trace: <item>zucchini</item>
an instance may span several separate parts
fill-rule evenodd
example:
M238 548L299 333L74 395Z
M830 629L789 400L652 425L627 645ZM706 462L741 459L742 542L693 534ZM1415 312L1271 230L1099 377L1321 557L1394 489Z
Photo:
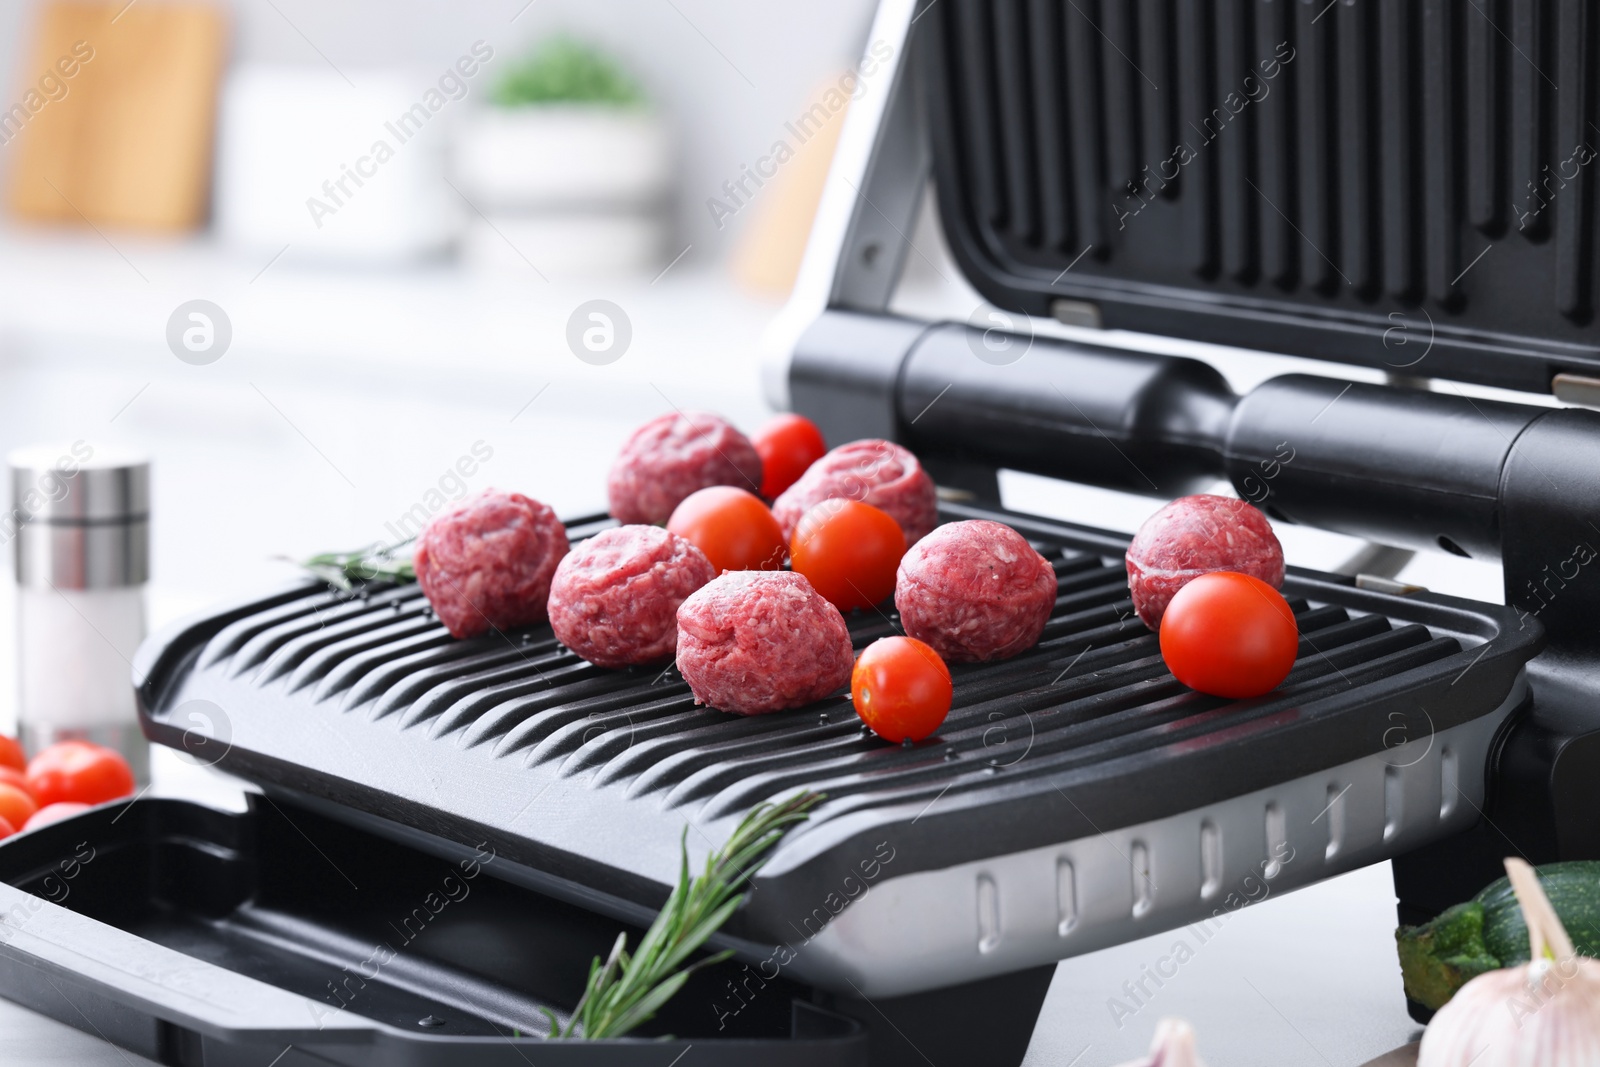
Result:
M1503 876L1483 889L1471 901L1451 907L1432 920L1418 926L1401 926L1395 933L1405 991L1410 998L1434 1010L1446 1003L1460 987L1482 972L1529 962L1528 932L1509 880ZM1600 861L1568 861L1535 868L1542 887L1572 939L1578 954L1600 958Z
M1570 861L1549 864L1536 868L1540 883L1580 955L1600 958L1600 861ZM1481 891L1474 899L1484 907L1483 943L1488 953L1501 961L1502 966L1511 966L1529 961L1529 941L1527 927L1508 879L1502 877Z
M1485 908L1476 900L1453 906L1432 920L1419 926L1402 926L1396 932L1397 947L1405 991L1409 998L1437 1011L1456 991L1477 975L1500 968L1502 962L1488 953L1484 941Z

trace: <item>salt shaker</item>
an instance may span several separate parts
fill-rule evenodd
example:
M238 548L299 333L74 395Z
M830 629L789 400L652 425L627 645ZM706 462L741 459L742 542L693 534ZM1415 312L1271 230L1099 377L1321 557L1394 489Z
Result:
M130 664L145 630L144 588L149 572L149 462L144 456L102 448L81 440L68 445L27 447L9 453L13 508L0 519L15 548L19 691L18 718L20 740L30 754L60 739L83 738L115 749L125 755L141 783L148 778L148 748L138 728Z

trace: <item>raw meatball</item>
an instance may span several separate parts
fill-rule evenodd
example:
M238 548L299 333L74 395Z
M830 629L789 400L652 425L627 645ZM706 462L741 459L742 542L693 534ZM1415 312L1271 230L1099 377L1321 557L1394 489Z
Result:
M419 584L439 618L452 635L462 639L494 628L504 629L545 620L552 575L570 547L564 527L549 507L524 495L488 489L435 517L419 535L413 561Z
M603 667L616 668L662 662L670 658L676 646L678 608L685 598L717 576L714 568L702 552L688 541L654 525L630 525L604 531L579 545L557 566L549 595L549 618L557 639L586 660Z
M896 443L868 438L837 447L812 464L801 478L775 501L773 510L783 529L786 540L790 540L801 517L813 506L827 499L842 498L861 501L888 513L902 526L908 546L928 534L937 523L937 501L934 483L912 452Z
M727 421L711 413L667 413L642 425L627 439L608 475L610 513L621 523L664 524L681 501L699 489L717 485L732 485L757 493L762 481L762 463L752 443Z
M907 634L932 646L947 660L961 663L1006 659L1036 645L1055 604L1057 585L1054 569L1018 532L1003 524L985 520L969 520L942 525L912 547L900 561L894 600Z
M736 714L753 715L802 706L831 694L849 683L854 655L849 633L840 611L820 596L803 576L792 572L739 571L724 573L687 598L678 610L677 665L699 703Z
M1237 498L1201 494L1179 498L1160 509L1140 527L1127 552L1126 562L1134 608L1149 628L1156 631L1172 597L1194 577L1214 571L1230 571L1248 574L1280 589L1284 578L1284 551L1265 516L1255 507Z

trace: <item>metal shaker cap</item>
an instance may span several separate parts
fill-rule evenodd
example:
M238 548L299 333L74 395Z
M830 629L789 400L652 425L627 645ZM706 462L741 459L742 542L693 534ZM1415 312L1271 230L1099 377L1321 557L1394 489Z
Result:
M148 524L150 496L149 460L142 454L96 446L81 440L66 445L25 447L12 451L7 457L11 478L11 506L0 518L0 542L13 541L17 581L22 586L85 589L138 585L148 580L149 560Z

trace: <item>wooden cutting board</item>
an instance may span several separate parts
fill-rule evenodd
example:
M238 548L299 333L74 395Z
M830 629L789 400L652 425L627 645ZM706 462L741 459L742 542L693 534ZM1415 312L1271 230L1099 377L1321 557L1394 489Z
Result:
M173 231L194 228L206 220L217 91L227 49L224 14L210 5L115 1L109 3L52 1L41 5L33 41L19 70L22 82L0 108L0 138L14 154L9 201L13 213L25 219Z

